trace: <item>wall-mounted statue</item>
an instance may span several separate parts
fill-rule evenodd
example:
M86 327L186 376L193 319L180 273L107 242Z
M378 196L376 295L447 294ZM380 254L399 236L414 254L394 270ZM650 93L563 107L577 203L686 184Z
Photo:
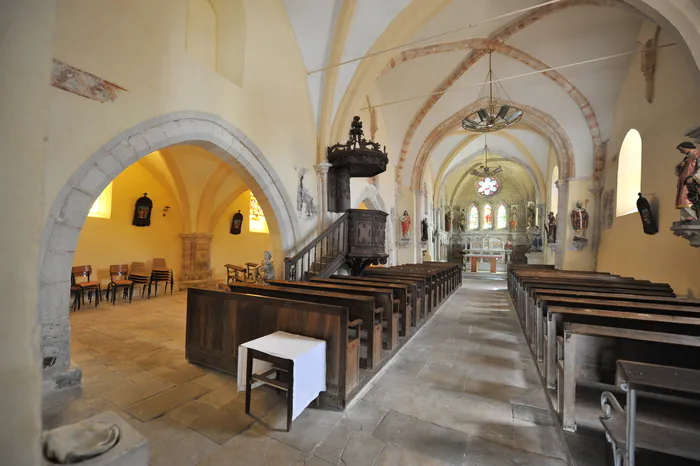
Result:
M547 224L545 228L547 235L547 242L551 244L556 242L557 220L553 212L549 212Z
M515 231L518 229L519 225L519 220L517 212L513 210L510 215L509 223L509 227L510 231Z
M539 226L535 225L531 230L531 242L530 251L534 252L538 252L542 251L543 242L542 239L542 232Z
M449 232L451 231L451 227L452 215L451 210L448 210L445 214L445 231Z
M424 218L421 223L421 241L428 241L428 224L427 219Z
M700 214L700 152L693 143L688 141L680 143L677 147L677 150L686 156L675 168L675 172L678 177L677 183L676 206L681 212L680 216L682 221L697 220Z
M572 224L574 231L574 239L579 238L585 238L588 227L589 219L589 215L583 205L581 201L577 201L575 209L573 209L570 216Z
M303 180L307 170L306 168L299 168L297 172L299 180L297 198L297 210L303 220L308 220L314 218L317 213L317 209L315 205L313 197L308 189L303 186Z
M459 228L460 232L465 232L466 228L466 215L464 210L460 210L459 224Z
M400 219L402 234L402 240L410 240L410 232L411 218L406 209Z

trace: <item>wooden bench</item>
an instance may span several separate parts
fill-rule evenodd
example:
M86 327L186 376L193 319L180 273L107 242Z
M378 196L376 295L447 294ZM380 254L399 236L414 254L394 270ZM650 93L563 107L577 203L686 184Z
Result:
M411 280L405 280L390 278L384 278L360 276L349 276L333 275L330 279L360 283L366 283L369 285L382 286L382 284L400 285L405 289L407 304L411 306L412 312L411 325L415 327L421 319L423 312L423 300L420 292L421 290L419 282Z
M187 294L186 339L186 357L189 361L235 375L238 368L238 348L241 344L280 330L327 341L326 370L326 391L321 395L325 405L343 409L353 392L358 391L359 369L359 333L361 322L351 320L346 306L313 303L213 290L189 288ZM348 335L354 330L357 336Z
M377 293L380 292L384 295L388 295L388 299L393 305L396 321L396 327L400 336L406 336L410 333L411 323L411 315L412 309L406 291L406 287L402 285L383 283L378 283L370 284L361 281L337 279L335 276L328 278L322 278L314 277L310 283L321 285L330 290L334 289L343 290L348 293L355 292L363 294Z
M576 366L576 342L571 340L571 324L582 324L606 329L607 334L601 336L624 338L624 336L639 331L648 332L646 341L658 341L652 334L661 333L672 335L676 342L686 341L685 336L696 338L700 335L700 318L684 317L603 310L581 309L551 306L548 310L548 323L547 348L545 369L548 388L557 388L558 408L562 419L563 429L575 432ZM563 335L559 340L556 336L555 316L561 316ZM593 358L596 354L590 354L590 347L588 358ZM639 358L644 354L637 354Z
M604 392L600 398L604 413L600 420L612 446L616 466L622 466L623 460L627 466L635 466L637 448L650 451L659 452L678 458L683 458L700 461L700 433L667 425L661 426L652 422L637 420L638 392L664 394L671 392L676 396L700 396L700 371L621 360L616 363L620 389L627 394L626 410L622 408L612 393Z
M401 328L399 324L400 312L400 304L399 300L394 299L394 294L392 289L375 287L371 288L367 287L366 288L347 285L339 285L335 286L330 284L317 281L315 279L310 282L293 282L280 280L268 281L270 285L297 289L298 290L314 290L324 292L339 292L344 294L369 296L374 298L376 306L385 309L384 320L392 320L391 324L386 326L392 331L388 332L389 340L387 343L388 349L393 349L398 343L398 339ZM388 308L390 314L386 313Z
M428 277L420 275L388 269L374 268L370 267L364 271L362 277L363 277L393 280L391 279L412 280L418 284L423 301L424 306L423 313L424 317L428 315L433 309L434 302L431 298L433 294L431 290L431 286Z
M360 319L367 334L365 342L367 349L366 357L361 359L361 368L372 368L381 360L382 337L382 323L384 319L384 309L376 305L374 297L353 295L341 293L331 293L323 291L291 289L284 287L265 285L243 284L234 283L228 286L232 292L254 294L292 300L323 304L337 305L347 307L351 319ZM394 329L387 329L388 333Z

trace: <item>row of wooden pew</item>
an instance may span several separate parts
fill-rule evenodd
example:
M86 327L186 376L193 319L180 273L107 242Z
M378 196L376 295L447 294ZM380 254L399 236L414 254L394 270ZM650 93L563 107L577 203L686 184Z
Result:
M186 340L186 356L188 360L236 375L239 344L276 332L283 331L325 340L327 344L327 390L321 397L322 404L342 409L361 388L396 352L434 312L445 299L461 285L461 273L458 264L434 262L390 267L370 267L360 276L333 276L329 278L314 278L306 282L274 280L264 285L245 283L230 283L227 291L192 288L188 290Z
M577 387L597 387L599 397L603 390L620 393L618 362L627 361L689 369L700 369L700 301L678 298L669 284L618 276L606 273L556 270L549 266L513 265L508 268L508 288L526 337L564 429L571 432L577 429ZM646 443L639 446L649 450L673 454L681 458L700 459L700 435L690 434L692 427L665 427L661 436L652 412L634 431L637 438L644 438ZM598 427L605 430L608 438L623 442L630 428L624 423L616 424L620 432L609 431L611 423L598 423ZM694 405L690 400L674 397L668 403ZM667 414L674 410L655 399L654 404Z

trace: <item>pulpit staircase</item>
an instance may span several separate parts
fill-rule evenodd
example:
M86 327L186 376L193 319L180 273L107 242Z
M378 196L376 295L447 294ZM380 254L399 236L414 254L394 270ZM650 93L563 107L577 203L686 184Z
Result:
M314 276L328 278L338 271L342 266L347 265L356 276L368 265L376 265L386 262L388 256L385 252L385 230L387 213L377 210L349 209L327 229L291 258L285 258L285 279L291 281L307 281Z

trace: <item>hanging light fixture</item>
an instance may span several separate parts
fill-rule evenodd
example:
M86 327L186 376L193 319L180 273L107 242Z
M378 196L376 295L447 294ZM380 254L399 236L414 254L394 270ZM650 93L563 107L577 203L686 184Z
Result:
M488 84L488 96L486 96L487 86L485 85L482 89L479 96L478 101L486 101L486 105L470 114L462 120L462 127L466 130L485 133L497 131L512 125L519 121L523 115L523 111L512 104L512 101L503 87L497 80L492 68L492 54L493 50L488 50L489 68L486 80ZM499 97L499 88L505 96L505 98Z
M489 150L487 142L487 138L485 134L484 157L484 163L479 165L480 166L471 169L470 174L480 177L491 177L503 171L502 167L499 165L488 167L488 160Z

